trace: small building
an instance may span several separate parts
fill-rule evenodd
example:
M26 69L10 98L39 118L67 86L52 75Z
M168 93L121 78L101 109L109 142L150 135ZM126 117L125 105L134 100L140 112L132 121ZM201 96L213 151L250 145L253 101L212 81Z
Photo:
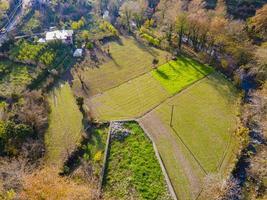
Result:
M73 57L82 57L83 53L83 49L76 49L73 54Z
M47 41L43 38L41 38L36 42L41 43L45 43Z
M45 39L47 42L56 40L60 40L64 43L68 44L72 44L73 42L73 30L54 30L56 31L51 31L46 33L46 35Z

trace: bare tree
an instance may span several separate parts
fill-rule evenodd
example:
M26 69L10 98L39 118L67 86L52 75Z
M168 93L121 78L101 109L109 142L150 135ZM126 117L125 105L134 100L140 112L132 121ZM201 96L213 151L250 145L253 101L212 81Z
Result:
M204 181L204 186L203 190L202 195L204 198L204 199L221 200L233 200L239 197L240 197L241 191L237 181L233 178L232 177L227 180L223 180L220 176L219 174L208 174Z

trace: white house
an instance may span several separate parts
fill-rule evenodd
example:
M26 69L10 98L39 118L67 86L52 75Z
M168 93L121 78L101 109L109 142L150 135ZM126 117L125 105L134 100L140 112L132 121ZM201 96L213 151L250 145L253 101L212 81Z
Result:
M56 31L51 31L46 33L46 35L45 39L47 42L55 40L60 40L64 43L71 44L73 43L73 30L54 30Z

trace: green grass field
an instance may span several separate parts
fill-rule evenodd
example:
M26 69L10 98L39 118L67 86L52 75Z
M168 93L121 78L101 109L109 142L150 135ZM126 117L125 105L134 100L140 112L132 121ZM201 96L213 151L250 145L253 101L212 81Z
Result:
M167 98L168 94L161 86L151 75L152 74L148 73L141 76L117 87L107 91L102 94L96 96L89 100L90 109L92 113L95 118L102 121L125 119L129 119L134 118L140 116L150 109L159 104Z
M31 82L33 74L33 70L31 67L24 65L15 63L11 61L7 60L1 60L0 63L0 96L9 96L13 93L18 93L22 92L22 90L26 88L27 85Z
M156 199L162 199L166 200L171 199L168 193L168 190L159 164L157 159L151 142L145 135L143 131L136 122L129 122L124 125L132 133L122 140L114 139L111 142L110 152L108 162L107 173L105 178L104 195L107 199Z
M180 91L185 87L198 80L204 77L214 71L212 68L202 64L190 58L183 56L179 56L176 61L171 61L163 65L162 65L152 72L153 77L155 77L164 87L170 94L174 94Z
M76 144L80 141L83 128L82 121L82 115L79 110L69 84L66 83L53 90L50 95L49 100L51 111L49 118L49 122L50 121L48 130L45 136L45 142L47 151L46 156L46 160L48 164L54 164L58 166L62 165L68 154L75 148Z
M231 84L218 75L210 76L199 84L197 84L189 90L177 96L167 103L173 105L174 105L173 124L172 122L173 127L177 132L202 165L205 170L209 172L215 172L219 169L221 160L223 158L225 150L232 134L236 130L237 115L239 111L237 104L237 92Z
M231 162L233 161L238 143L232 135L237 125L237 116L239 112L238 99L238 91L234 88L232 84L219 74L215 73L194 84L180 93L169 99L143 118L139 122L149 130L155 141L171 179L177 193L181 199L195 199L201 189L203 179L206 173L220 173L224 175Z
M86 84L89 89L89 94L94 95L102 92L119 85L126 81L152 70L152 62L153 58L159 59L159 64L163 64L165 62L167 53L165 52L151 47L145 46L137 41L130 37L126 38L121 36L121 43L115 42L110 42L105 46L109 46L112 58L108 61L101 65L97 68L91 68L89 65L84 67L88 67L82 74L84 80ZM75 79L73 83L73 88L75 92L81 92L81 85L78 79Z
M193 60L183 56L181 56L175 61L170 61L169 63L161 65L157 70L154 70L120 85L101 94L95 96L88 101L88 104L94 117L98 120L102 121L126 119L131 119L139 117L155 107L172 95L180 91L192 83L202 78L213 71L212 69Z

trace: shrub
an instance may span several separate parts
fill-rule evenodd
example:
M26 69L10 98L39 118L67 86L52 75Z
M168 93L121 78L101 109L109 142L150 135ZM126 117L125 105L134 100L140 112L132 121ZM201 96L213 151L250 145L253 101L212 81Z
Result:
M102 160L102 151L100 151L96 152L96 154L94 156L93 160L96 162L98 162Z
M99 28L103 31L107 31L109 32L114 36L118 36L119 34L117 30L113 25L106 21L104 21L100 24Z
M154 38L151 36L145 33L141 34L141 37L147 41L151 44L155 46L159 46L160 44L160 43L159 39L155 38Z
M85 20L86 19L82 18L81 19L77 21L73 21L71 24L71 28L75 30L81 29L81 28L85 26Z
M94 46L93 43L89 42L86 44L86 48L90 50L93 49Z
M27 125L20 123L21 124L16 124L12 121L8 121L0 121L0 149L4 152L9 155L16 155L19 153L19 149L26 138L32 135L33 131L31 127Z

